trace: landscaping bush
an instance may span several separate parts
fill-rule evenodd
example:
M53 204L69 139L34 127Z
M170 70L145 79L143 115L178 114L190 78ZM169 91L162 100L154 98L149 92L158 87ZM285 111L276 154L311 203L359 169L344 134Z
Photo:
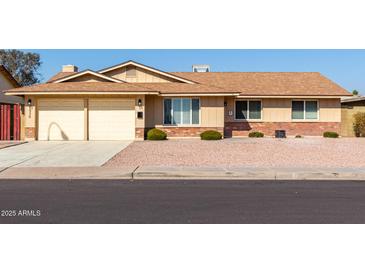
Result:
M164 131L154 128L155 129L150 129L147 133L147 140L166 140L167 136L167 135Z
M336 132L326 131L328 132L324 132L323 135L323 137L328 138L338 138L339 136L340 135Z
M201 140L218 140L222 139L222 134L220 132L212 130L207 130L209 131L205 131L200 134Z
M255 132L250 132L248 136L252 138L260 138L264 137L264 134L262 132L254 131Z
M296 135L295 138L303 138L303 136L301 135Z
M353 126L354 132L356 137L365 137L365 112L357 112L357 113L353 115L354 121Z

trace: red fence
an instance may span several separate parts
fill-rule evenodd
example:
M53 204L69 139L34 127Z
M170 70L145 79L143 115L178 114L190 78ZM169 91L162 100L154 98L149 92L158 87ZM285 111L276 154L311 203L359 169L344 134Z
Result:
M20 105L16 104L15 105L5 104L1 104L0 107L0 140L20 140Z

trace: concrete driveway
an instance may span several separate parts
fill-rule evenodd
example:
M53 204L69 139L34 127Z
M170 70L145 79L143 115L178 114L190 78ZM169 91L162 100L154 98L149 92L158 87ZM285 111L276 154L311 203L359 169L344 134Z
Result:
M16 167L83 167L100 166L103 164L116 154L128 146L133 141L69 141L65 142L51 141L39 141L35 142L31 142L16 146L5 148L0 150L0 168L2 169L15 166Z

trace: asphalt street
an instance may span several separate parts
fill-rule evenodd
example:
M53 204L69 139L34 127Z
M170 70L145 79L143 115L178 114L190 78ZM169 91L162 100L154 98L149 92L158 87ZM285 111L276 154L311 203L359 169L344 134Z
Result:
M265 224L288 223L365 223L365 182L359 181L206 181L199 180L189 181L178 181L174 180L156 181L88 180L0 180L0 223L159 223L163 224L174 223L188 224L193 223L199 224L214 223L261 223Z

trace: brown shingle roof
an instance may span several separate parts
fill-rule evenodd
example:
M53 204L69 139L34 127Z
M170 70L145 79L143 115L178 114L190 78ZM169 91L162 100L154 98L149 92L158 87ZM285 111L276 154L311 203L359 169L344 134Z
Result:
M61 83L51 83L39 84L30 86L7 90L6 93L29 92L153 92L150 88L129 84L130 83L96 82L63 82Z
M227 89L225 89L218 87L205 84L193 84L181 83L177 83L173 82L175 83L133 83L133 85L137 86L144 87L157 91L163 94L186 93L234 93L234 91ZM236 93L238 93L237 90Z
M240 92L242 96L299 96L347 96L351 94L341 87L324 76L317 72L208 72L204 73L184 72L175 72L174 74L203 84L207 84L231 90Z
M224 89L217 87L207 85L197 84L175 83L129 83L95 82L62 82L60 83L50 83L40 84L8 90L7 93L32 92L147 92L157 92L162 94L185 93L193 93L191 94L205 93L209 94L214 93L232 94L232 91L228 91Z
M63 91L147 91L157 91L164 94L183 93L240 93L241 96L349 96L351 94L341 87L329 79L317 72L208 72L204 73L188 72L175 72L171 74L196 82L196 84L178 83L132 83L126 84L108 83L104 82L100 83L74 82L64 86L48 86L36 85L24 91L60 91L61 87L67 89ZM51 78L48 83L73 74L76 72L60 72Z
M47 82L48 83L50 83L62 78L67 77L65 76L69 76L78 72L60 72L56 74L50 78Z

